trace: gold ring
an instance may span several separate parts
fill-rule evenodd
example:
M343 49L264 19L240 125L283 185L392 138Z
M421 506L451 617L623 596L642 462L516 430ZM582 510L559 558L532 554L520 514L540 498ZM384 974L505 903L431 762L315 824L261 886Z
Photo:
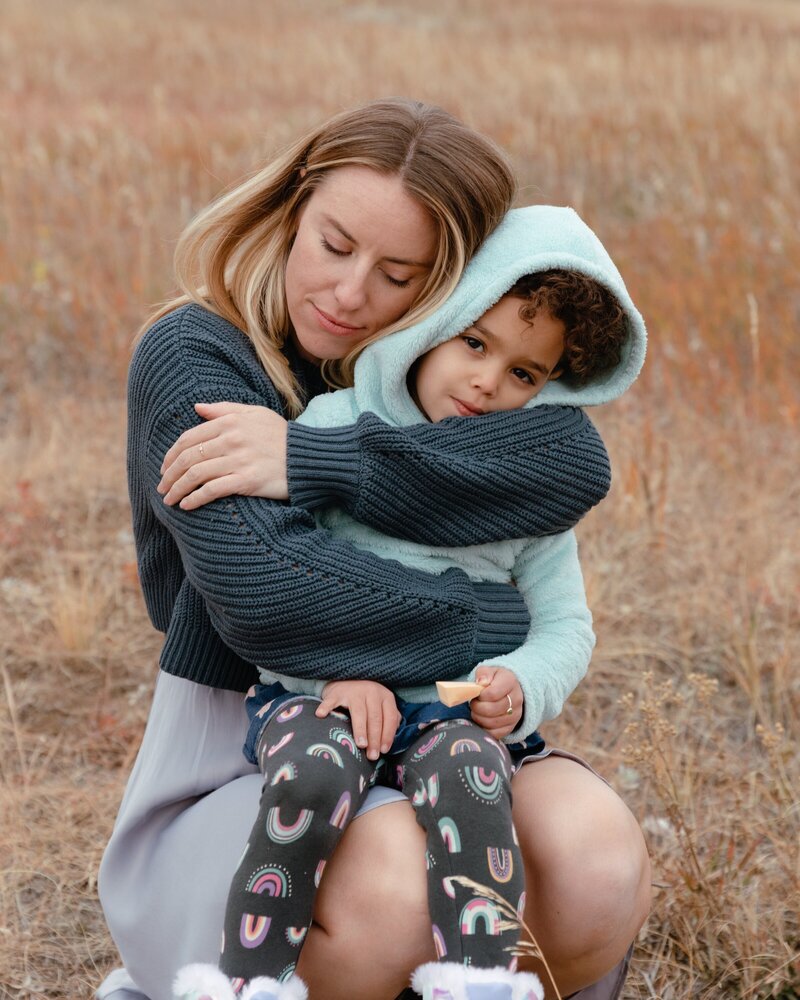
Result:
M505 715L512 715L514 711L512 700L510 694L507 694L508 705L508 709L506 711Z

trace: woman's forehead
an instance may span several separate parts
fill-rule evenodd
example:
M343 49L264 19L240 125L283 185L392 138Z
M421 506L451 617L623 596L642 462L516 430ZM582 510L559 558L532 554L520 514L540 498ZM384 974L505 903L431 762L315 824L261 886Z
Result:
M306 204L317 221L329 224L355 245L380 243L386 251L381 257L419 265L432 263L436 245L436 228L427 209L407 191L399 174L387 174L363 165L348 165L329 170Z

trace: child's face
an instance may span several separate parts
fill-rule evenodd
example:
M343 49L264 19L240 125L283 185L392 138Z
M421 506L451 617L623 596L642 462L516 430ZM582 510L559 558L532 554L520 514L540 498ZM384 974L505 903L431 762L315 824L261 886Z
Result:
M532 324L519 317L522 300L506 295L461 335L436 347L423 356L415 368L415 384L412 388L415 401L430 421L436 422L450 416L470 416L522 407L541 390L549 379L557 378L560 373L556 368L564 348L564 325L545 311L539 311Z

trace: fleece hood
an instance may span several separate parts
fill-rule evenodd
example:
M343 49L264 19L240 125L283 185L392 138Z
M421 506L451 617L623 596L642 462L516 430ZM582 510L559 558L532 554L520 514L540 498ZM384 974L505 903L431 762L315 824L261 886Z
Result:
M594 279L613 293L625 312L628 334L618 367L581 386L570 385L563 379L549 381L527 405L558 404L581 406L602 404L616 398L633 383L643 364L646 347L646 331L643 319L631 300L621 276L599 239L572 209L564 207L533 206L511 210L471 260L452 295L432 315L412 326L374 342L360 355L355 368L355 399L357 412L371 411L390 424L411 424L424 419L407 390L406 378L409 368L419 356L461 333L496 303L522 275L559 267L580 272Z

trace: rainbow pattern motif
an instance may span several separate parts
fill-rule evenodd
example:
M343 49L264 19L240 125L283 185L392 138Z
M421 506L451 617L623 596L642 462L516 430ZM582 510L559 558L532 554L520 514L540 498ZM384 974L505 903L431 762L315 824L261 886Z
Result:
M516 910L518 916L521 921L523 918L527 899L527 895L526 891L523 891L519 899Z
M422 759L436 748L447 735L442 732L437 732L426 741L419 746L412 756L413 760L417 761Z
M418 779L418 786L411 798L411 804L416 808L422 807L427 800L427 791L423 782L422 779Z
M278 768L269 784L272 786L277 785L279 782L293 780L297 777L297 770L295 765L291 762L286 762Z
M461 841L458 829L454 821L448 817L442 817L438 823L443 841L449 853L461 853Z
M345 768L342 757L338 750L328 744L320 743L314 743L309 746L306 751L306 755L313 757L318 757L332 762L341 768Z
M291 895L291 880L289 874L283 869L273 865L260 868L252 874L246 885L247 891L257 894L265 894L271 897L285 898Z
M271 757L290 742L294 735L294 732L289 732L282 737L278 742L270 746L267 752L267 756Z
M432 926L433 938L437 959L442 959L447 956L447 951L444 936L437 925L433 924Z
M465 767L461 773L462 780L476 799L486 802L496 802L501 796L503 792L503 785L501 777L496 771L477 767Z
M455 900L455 889L451 877L444 877L442 880L442 884L443 890L448 897Z
M297 964L293 962L284 967L277 977L278 982L285 982L293 976Z
M489 847L487 850L487 857L489 870L494 880L499 883L505 883L509 882L513 875L513 856L510 850L499 848Z
M454 741L449 752L451 756L466 752L481 752L481 748L477 741L467 738L462 738Z
M351 802L351 796L349 791L342 792L342 794L331 816L329 824L339 829L343 829L347 821L350 812Z
M301 809L295 821L290 824L283 823L280 818L280 807L273 807L268 811L266 827L267 834L273 842L282 844L291 843L303 836L310 826L314 815L314 810Z
M481 898L469 900L462 910L460 920L461 935L471 935L476 933L478 925L482 923L486 933L492 937L500 933L501 917L495 905L489 900Z
M351 733L344 729L336 727L330 730L329 734L329 738L335 742L345 747L357 760L361 760L361 753L357 746Z
M243 947L250 949L258 947L265 939L268 933L271 922L271 918L266 916L259 916L247 913L244 913L241 918L240 933L240 941Z
M293 927L291 926L286 928L286 937L289 944L298 948L302 943L306 935L308 928L306 927Z
M288 707L277 714L276 718L279 723L285 723L294 719L302 713L303 709L302 703L298 702Z
M427 796L431 806L435 807L438 802L440 789L438 772L434 772L428 780L427 787Z
M326 860L321 860L317 866L314 876L314 881L315 887L319 887L320 883L326 864Z

